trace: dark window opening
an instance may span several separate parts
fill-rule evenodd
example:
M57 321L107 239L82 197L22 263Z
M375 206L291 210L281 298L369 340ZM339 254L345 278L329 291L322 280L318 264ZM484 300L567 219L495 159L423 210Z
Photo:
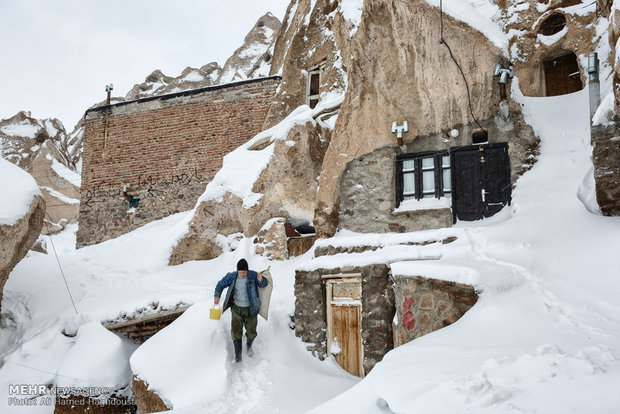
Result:
M310 76L310 95L315 95L319 94L320 78L319 74L317 73L312 73Z
M49 135L46 130L42 130L36 134L35 139L36 144L39 145L43 144L48 138L49 140Z
M320 69L316 69L309 72L307 82L307 104L312 108L316 107L319 101L320 91Z
M414 199L431 198L452 198L452 185L450 156L447 151L431 153L433 152L400 155L397 159L397 175L396 186L397 193L396 208L403 201Z
M130 209L135 209L139 208L139 205L140 197L136 196L133 196L127 200Z
M575 54L571 52L561 51L547 58L543 61L544 91L544 96L554 96L572 93L581 90L583 86L580 75L580 68Z
M472 134L472 144L482 144L488 142L488 131L479 129L475 130Z
M566 25L566 18L564 14L560 13L554 13L544 21L541 25L539 30L539 34L543 35L548 36L555 34L561 31Z

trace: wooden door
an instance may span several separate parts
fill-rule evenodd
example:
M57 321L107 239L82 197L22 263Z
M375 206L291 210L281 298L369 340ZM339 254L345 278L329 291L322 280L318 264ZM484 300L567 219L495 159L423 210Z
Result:
M510 202L511 198L510 163L508 152L508 147L506 143L498 143L482 145L470 146L456 149L451 151L453 169L452 173L453 195L452 205L455 223L457 218L464 221L470 221L477 220L494 215Z
M328 354L333 355L340 366L348 372L357 376L363 376L363 353L361 333L361 278L335 278L327 281L327 296Z
M554 96L572 93L581 90L583 87L580 76L580 71L577 59L574 53L571 53L543 61L543 66L545 82L545 96Z

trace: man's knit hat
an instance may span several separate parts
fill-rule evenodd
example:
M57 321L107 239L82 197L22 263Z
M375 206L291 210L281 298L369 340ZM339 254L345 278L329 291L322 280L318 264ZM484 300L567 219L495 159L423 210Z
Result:
M246 260L244 259L242 259L238 261L237 266L237 270L243 270L247 271L248 269L248 264Z

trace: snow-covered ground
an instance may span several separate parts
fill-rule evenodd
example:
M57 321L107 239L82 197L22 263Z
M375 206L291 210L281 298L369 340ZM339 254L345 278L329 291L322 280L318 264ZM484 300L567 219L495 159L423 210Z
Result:
M95 382L97 378L80 374L75 361L83 361L84 346L91 331L92 341L110 340L87 321L105 321L184 304L198 304L133 354L131 366L153 380L173 400L177 413L206 412L231 413L338 413L620 413L620 218L600 216L593 199L587 91L553 98L525 98L512 91L543 143L537 164L517 182L512 205L490 219L472 223L458 222L455 228L404 235L361 235L342 233L329 242L344 245L355 243L384 245L383 250L343 259L353 262L391 257L394 275L420 274L475 284L481 295L477 304L458 322L391 351L362 382L347 374L331 360L321 362L308 353L289 327L294 305L294 268L308 266L312 253L284 262L270 262L251 253L252 241L242 239L236 251L225 253L217 259L167 267L169 251L192 217L184 212L152 223L116 239L75 251L75 226L52 239L75 303L75 311L54 256L31 252L13 271L6 285L2 307L5 315L0 333L0 412L53 412L53 406L17 407L8 405L10 384L67 384L66 373ZM232 345L229 336L230 312L217 323L207 319L215 284L242 257L249 257L250 267L259 271L270 266L274 284L269 321L260 320L255 357L237 366L231 364ZM439 239L447 234L458 236L458 241L432 250L433 262L407 262L407 257L420 257L419 246L390 247L404 238ZM126 347L115 344L117 351L106 356L117 363L115 374L107 372L108 383L116 382L127 367ZM160 352L164 343L177 364L149 363L148 354ZM94 351L88 369L103 352ZM62 331L79 333L76 338L63 336Z

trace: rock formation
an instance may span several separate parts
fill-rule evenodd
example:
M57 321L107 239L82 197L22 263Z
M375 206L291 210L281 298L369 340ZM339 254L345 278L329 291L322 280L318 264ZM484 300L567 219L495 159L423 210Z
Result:
M132 387L133 396L140 413L151 413L163 411L167 411L170 409L157 393L150 389L149 388L149 384L135 376L134 377Z
M133 375L133 394L140 413L157 412L172 409L187 409L207 400L221 397L226 392L227 378L226 358L227 360L226 342L229 338L219 333L219 321L209 319L210 305L205 302L193 305L172 323L145 342L131 355L130 364Z
M265 13L257 22L244 39L244 44L235 51L222 68L215 62L208 63L200 68L194 68L188 67L176 78L168 76L157 70L148 75L143 83L135 85L125 96L125 100L132 100L159 95L173 93L252 78L267 76L271 66L270 62L273 48L280 25L279 20L270 13Z
M136 412L136 407L131 397L129 357L136 347L128 341L124 341L118 336L104 328L98 321L91 321L80 326L74 343L70 350L66 353L58 369L58 374L55 413L60 414L77 412L76 407L80 407L79 412L102 414L128 414ZM86 388L92 391L85 393Z
M80 187L80 176L56 160L61 158L58 149L47 140L41 147L32 163L31 170L41 191L46 204L46 219L49 223L42 229L44 234L64 229L64 224L77 222L79 209Z
M252 78L268 76L271 66L271 61L276 38L281 25L280 21L270 13L267 13L259 18L257 22L244 39L244 44L236 50L230 58L226 61L215 84L222 84Z
M207 187L205 194L199 200L187 233L174 248L170 260L170 264L178 264L186 261L213 258L225 251L228 237L243 232L247 237L257 234L268 220L274 217L282 217L296 224L312 221L312 201L317 189L316 178L320 172L324 153L332 132L322 117L323 113L314 114L303 109L289 116L287 126L283 132L276 128L263 132L228 156L221 171ZM249 174L243 161L263 156L267 156L268 162L262 170L259 164L256 180L249 183L249 187L243 191L234 190L239 174ZM245 170L235 174L235 167Z
M57 147L57 153L64 164L74 167L77 154L73 153L74 148L68 136L62 123L57 119L44 119L40 120L32 117L30 112L21 111L12 117L0 121L0 156L28 171L42 144L49 140Z
M40 235L45 213L45 202L34 179L27 173L18 167L1 158L0 159L0 171L3 179L0 183L0 198L2 202L0 209L0 305L2 300L2 291L11 271L26 254Z
M388 0L365 2L358 29L350 40L348 31L341 32L338 41L349 81L347 91L324 162L315 204L314 224L320 237L334 234L337 224L340 178L348 161L382 146L396 144L390 130L391 122L408 120L409 130L405 142L427 134L435 133L473 122L468 105L468 92L458 67L450 57L450 51L441 42L441 25L439 9L422 0L403 2ZM498 86L489 74L503 53L482 33L468 25L443 14L443 35L466 77L471 95L471 110L479 120L490 118L499 100Z
M480 120L492 119L499 100L498 85L490 74L503 54L502 50L478 30L445 14L443 14L444 36L467 78L472 106L470 110L468 93L458 67L451 58L449 49L441 44L441 21L439 9L422 0L405 3L391 0L377 0L363 3L363 9L356 10L328 0L300 0L291 2L275 45L271 73L282 73L282 84L264 123L265 128L286 126L285 116L306 102L307 74L315 69L320 70L320 101L315 111L331 116L332 133L319 133L322 139L310 138L317 133L307 124L303 133L309 138L299 140L299 128L288 129L284 142L294 141L298 160L284 154L289 150L276 141L273 158L253 185L252 191L263 195L251 208L242 208L243 200L231 193L223 197L203 197L203 204L197 206L197 213L207 210L214 215L196 214L186 237L173 252L171 263L179 263L185 260L213 257L221 252L215 236L243 232L247 237L256 234L268 219L280 216L294 221L296 210L285 206L287 199L304 200L303 206L313 202L313 215L305 206L303 217L313 222L320 236L329 236L335 231L338 221L339 189L342 174L348 162L383 146L396 145L390 130L392 121L409 120L409 132L404 141L473 123L471 112ZM312 171L320 170L320 176L310 172L297 178L299 184L287 187L309 189L303 193L282 191L278 183L284 180L294 181L290 171L303 171L293 166L307 157L303 146L297 142L321 142L321 150ZM194 250L191 255L180 254Z
M576 88L581 89L587 80L587 55L593 52L603 33L598 33L596 26L599 19L598 10L605 5L605 1L599 1L599 8L591 2L586 3L579 0L549 0L545 2L533 0L503 0L498 3L502 11L501 22L505 32L509 34L509 57L515 68L515 74L519 79L521 89L525 96L542 96L558 94L551 91L546 91L545 76L550 77L552 73L545 74L545 61L549 61L572 54L576 57L575 66L569 74ZM554 87L547 82L547 88Z
M192 89L196 89L217 84L216 80L219 76L221 69L216 62L212 62L199 68L195 68L187 67L178 77L174 78L164 75L160 70L156 70L146 77L144 82L140 84L136 84L125 96L125 100L133 100L153 96L184 91Z
M72 134L67 135L62 123L56 119L46 119L40 120L32 117L30 113L22 111L10 118L0 121L0 143L2 143L2 157L16 164L33 175L39 186L48 209L45 214L48 225L43 228L46 233L48 228L52 232L62 230L65 223L76 222L79 205L80 177L76 170L81 158L81 142L80 123Z

